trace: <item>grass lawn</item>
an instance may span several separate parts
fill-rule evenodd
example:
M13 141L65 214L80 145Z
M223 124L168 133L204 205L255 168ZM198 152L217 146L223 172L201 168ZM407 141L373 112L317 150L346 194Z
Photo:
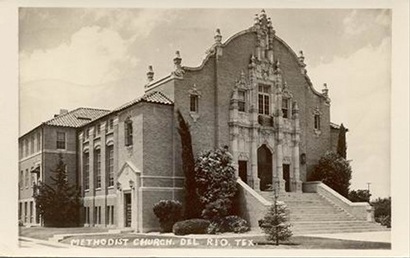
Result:
M108 235L88 236L77 236L64 239L62 243L78 245L96 248L229 248L284 249L391 249L391 243L366 242L362 241L343 240L315 237L306 237L300 236L292 237L289 242L282 243L278 246L268 242L263 237L240 235L236 237L223 238L223 235L213 239L212 234L208 238L194 239L188 236L183 238L172 236L133 234L118 234L114 235L106 234Z
M87 233L108 232L109 229L105 228L89 227L65 228L40 227L28 227L30 228L23 227L19 227L19 235L24 237L28 237L38 239L47 240L51 237L56 234L66 234Z

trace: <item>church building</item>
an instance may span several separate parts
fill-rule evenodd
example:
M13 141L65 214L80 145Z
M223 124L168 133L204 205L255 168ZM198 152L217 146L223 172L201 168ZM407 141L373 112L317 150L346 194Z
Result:
M254 196L267 192L290 193L301 193L313 169L320 157L328 151L336 149L339 127L331 122L329 93L325 83L320 92L316 90L308 76L302 50L297 53L277 36L270 19L263 10L255 19L253 25L223 41L220 29L215 30L214 43L207 52L207 56L198 67L183 67L183 52L177 51L173 60L174 69L167 77L154 79L154 66L148 66L147 79L144 95L111 111L101 111L85 123L75 128L75 136L66 140L75 142L73 152L76 156L76 169L69 171L82 190L84 208L83 212L84 226L130 227L141 233L159 229L159 224L151 208L155 203L164 199L184 200L184 175L182 170L181 141L178 131L177 110L181 112L190 127L194 155L198 156L201 152L227 145L233 158L239 180Z

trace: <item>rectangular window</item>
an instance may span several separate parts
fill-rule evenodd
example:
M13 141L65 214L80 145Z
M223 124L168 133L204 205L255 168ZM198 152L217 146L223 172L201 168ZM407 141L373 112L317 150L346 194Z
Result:
M36 173L31 173L31 185L32 189L35 183L36 185Z
M289 116L289 99L285 98L283 98L282 101L282 108L283 118L288 118Z
M97 216L98 211L98 207L95 206L94 209L93 223L94 225L98 224L97 221L98 214Z
M28 142L25 138L24 143L24 155L25 157L28 156Z
M23 144L21 141L19 144L19 158L22 159L23 157Z
M30 223L33 223L34 219L33 207L33 203L31 200L30 205Z
M126 120L124 124L125 134L125 146L131 146L133 143L133 130L132 121L130 120Z
M88 153L84 153L83 159L83 163L84 179L84 189L87 190L89 189L89 180L90 176L89 169L89 153L87 152Z
M28 169L26 169L25 174L25 184L24 184L26 188L28 188L29 182L29 173Z
M106 128L105 126L106 132L111 132L113 129L113 119L110 119L106 121Z
M316 130L320 130L320 115L316 114L314 117L314 127Z
M30 150L30 154L33 154L34 152L34 148L35 144L34 140L34 136L32 136L31 139Z
M241 90L239 91L238 92L238 110L241 112L245 112L246 100L246 92Z
M114 224L114 206L111 206L111 224Z
M24 187L24 180L23 182L24 176L24 171L22 170L21 169L20 174L19 183L20 189Z
M37 151L40 151L41 149L41 137L40 133L37 133Z
M99 124L95 126L94 131L94 137L96 137L100 136L101 125Z
M88 127L84 132L84 139L87 140L89 139L90 131L90 130Z
M269 94L270 90L270 86L268 85L259 85L258 90L259 90L258 97L258 108L259 114L268 115L270 114L270 96Z
M19 202L19 211L17 212L19 212L18 216L19 220L23 220L22 215L22 204L23 203Z
M24 202L24 223L27 223L27 218L28 220L27 213L28 211L27 206L27 202Z
M106 161L106 168L107 174L106 178L108 178L108 186L114 186L114 152L113 145L109 145L106 149L106 156L107 154Z
M98 218L97 223L100 224L101 224L101 206L98 206Z
M65 149L66 147L66 136L65 132L57 132L57 149Z
M85 222L86 224L90 224L90 209L89 207L85 207Z
M94 171L96 178L96 188L101 188L101 153L100 149L96 149L94 153Z
M190 98L190 112L196 112L196 114L199 110L199 105L198 107L199 101L199 96L197 95L192 95L191 93Z

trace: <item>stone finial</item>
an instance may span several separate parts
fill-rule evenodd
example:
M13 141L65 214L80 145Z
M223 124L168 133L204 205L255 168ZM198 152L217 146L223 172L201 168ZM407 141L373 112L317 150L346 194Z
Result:
M298 58L301 63L304 63L305 58L304 55L303 51L301 49L299 52L299 57Z
M258 25L259 23L259 15L257 14L255 14L254 23L254 25Z
M152 65L149 65L148 68L147 77L148 83L152 82L154 79L154 73Z
M280 67L280 63L279 58L275 63L275 74L279 74L278 73L280 74L282 72Z
M323 84L324 88L322 90L322 94L326 97L328 97L328 90L329 92L327 85L327 83L325 83Z
M217 44L221 44L222 38L222 36L219 28L217 28L216 31L216 33L214 37L216 45Z
M173 60L175 66L175 70L172 72L172 76L175 78L183 78L183 76L185 72L182 67L181 65L182 59L180 55L180 51L176 51L176 55L174 59Z
M264 9L262 9L260 14L260 18L266 18L266 13Z
M251 69L256 67L255 59L256 61L256 59L254 55L252 54L251 58L250 59L249 68L251 68Z
M241 71L240 78L241 81L245 81L246 77L245 79L245 73L242 69Z
M267 24L268 28L273 28L272 22L270 17L268 17L268 23Z
M295 114L299 113L299 109L298 105L296 101L294 101L292 107L292 113Z
M180 51L177 50L175 54L176 54L175 58L173 60L176 67L180 68L182 60L182 58L180 56Z

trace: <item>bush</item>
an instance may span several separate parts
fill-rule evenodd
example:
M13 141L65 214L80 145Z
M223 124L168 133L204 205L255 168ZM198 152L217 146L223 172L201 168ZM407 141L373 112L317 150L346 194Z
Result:
M370 190L365 190L357 189L359 190L354 190L350 191L348 195L348 199L353 202L369 202L370 200L371 195L369 191Z
M200 202L205 205L205 209L202 211L202 215L205 219L216 220L228 215L232 207L232 201L237 189L236 184L235 169L233 166L231 154L227 150L227 148L221 148L201 154L196 161L195 170L195 179Z
M374 208L374 213L375 221L381 224L381 225L386 226L389 228L391 227L391 197L387 197L389 198L379 198L372 202L371 203L371 204Z
M242 233L246 232L250 230L250 228L247 222L247 221L240 217L235 215L231 215L223 218L216 221L211 222L208 228L208 233L211 234L222 233L227 232Z
M162 200L155 204L154 205L153 210L159 221L162 232L171 232L174 224L181 219L182 204L180 202L173 200Z
M276 201L276 207L275 204L270 206L267 213L263 219L259 220L259 226L265 233L268 241L275 241L278 246L279 241L284 241L289 239L292 235L292 231L290 230L291 224L287 223L288 218L287 217L287 209L286 205L282 202Z
M191 220L180 221L174 224L172 231L176 235L199 234L207 234L207 230L210 224L210 220L200 219L189 219Z
M24 224L22 220L18 220L18 226L24 226Z
M331 152L327 152L324 156L320 158L319 162L315 168L309 180L312 181L321 181L328 186L343 196L348 198L351 176L352 171L349 162L347 161L336 153Z

